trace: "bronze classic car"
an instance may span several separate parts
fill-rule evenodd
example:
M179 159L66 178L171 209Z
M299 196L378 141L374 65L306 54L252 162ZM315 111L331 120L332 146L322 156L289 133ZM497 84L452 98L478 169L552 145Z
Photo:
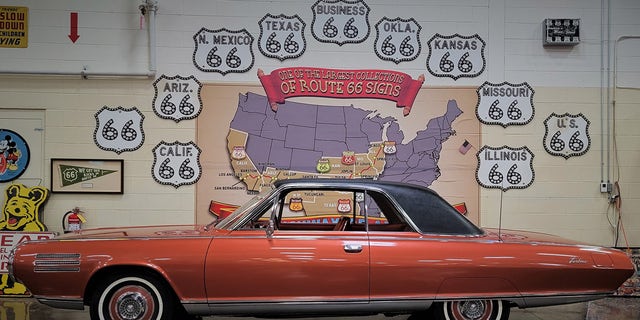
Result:
M507 230L485 230L474 225L433 191L419 186L370 180L309 179L278 181L273 190L258 195L223 219L208 225L111 228L84 230L43 241L30 241L18 245L11 254L10 273L29 289L40 302L54 307L78 309L89 307L92 319L181 319L206 315L233 315L274 317L280 315L327 315L408 314L440 319L508 319L511 307L524 308L593 300L608 296L634 273L634 267L626 254L618 250L580 243L545 234Z

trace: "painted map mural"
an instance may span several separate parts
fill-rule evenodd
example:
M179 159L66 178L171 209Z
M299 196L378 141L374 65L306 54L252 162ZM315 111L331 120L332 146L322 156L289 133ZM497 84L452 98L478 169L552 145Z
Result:
M452 129L452 122L463 113L454 99L448 101L445 113L428 121L412 140L406 141L397 119L389 116L382 116L377 112L360 109L353 106L328 106L288 101L278 106L277 113L272 110L265 96L249 92L245 94L239 94L237 109L230 124L227 139L227 148L234 175L246 185L247 191L259 191L279 179L327 177L352 178L373 178L389 181L405 182L427 186L431 185L440 175L438 164L443 143L456 132Z

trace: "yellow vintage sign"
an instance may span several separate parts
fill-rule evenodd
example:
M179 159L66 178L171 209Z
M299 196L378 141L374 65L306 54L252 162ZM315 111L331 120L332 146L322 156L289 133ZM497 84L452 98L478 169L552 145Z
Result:
M28 7L0 6L0 47L13 48L24 48L28 47Z

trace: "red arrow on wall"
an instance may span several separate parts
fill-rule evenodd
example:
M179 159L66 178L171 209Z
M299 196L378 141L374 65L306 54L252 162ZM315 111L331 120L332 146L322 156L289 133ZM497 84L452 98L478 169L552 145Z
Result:
M76 42L79 37L78 32L78 13L76 12L71 12L70 15L70 33L68 36L70 40L74 43Z

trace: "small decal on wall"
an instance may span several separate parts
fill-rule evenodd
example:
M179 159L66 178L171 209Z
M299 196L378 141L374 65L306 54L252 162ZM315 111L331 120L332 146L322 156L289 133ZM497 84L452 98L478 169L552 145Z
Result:
M572 156L580 156L586 153L590 147L591 141L588 129L591 122L581 113L574 115L566 113L561 115L553 113L544 120L545 129L544 142L544 148L550 154L556 156L561 156L567 159Z
M30 157L30 150L28 145L22 136L12 130L0 128L0 183L12 181L18 179L25 171L29 165Z
M153 83L155 93L153 103L153 110L158 117L165 119L171 119L177 122L195 118L199 115L202 108L202 103L200 95L202 85L194 76L184 77L179 76L169 77L162 75Z
M429 53L427 60L427 68L432 75L439 77L450 77L456 80L462 77L477 77L485 70L486 60L484 55L485 41L476 34L472 36L464 36L457 34L446 36L436 34L428 41Z
M370 31L369 17L370 7L363 1L335 0L318 0L312 7L313 15L312 28L311 26L312 35L320 42L331 43L335 43L341 46L346 43L360 43L364 41L368 38Z
M478 99L478 104L476 108L476 114L480 122L487 124L497 124L506 127L509 125L524 125L528 123L533 119L535 112L533 102L534 89L526 83L514 84L507 82L496 84L486 82L477 89Z
M119 154L126 151L134 151L141 147L144 141L144 136L143 125L144 115L135 107L127 109L120 106L116 108L111 108L104 106L95 114L96 124L96 128L94 131L94 140L97 146L101 149L109 151L113 151Z
M399 18L391 19L384 17L375 25L376 29L375 51L377 56L383 60L392 61L397 64L403 61L410 61L414 60L419 56L421 49L420 35L421 27L413 18L407 19L403 19Z
M476 171L476 179L481 186L487 188L498 188L503 190L528 188L533 182L535 175L532 164L534 156L532 152L526 147L513 148L505 146L496 148L494 147L484 146L477 152L478 163L478 167Z
M254 54L252 48L254 37L245 29L234 31L225 28L214 30L203 28L193 36L195 43L195 49L193 55L193 64L200 70L206 72L217 72L225 75L231 72L242 73L251 69L254 63Z
M258 41L258 48L263 55L272 58L276 58L282 61L292 58L296 58L302 55L306 49L306 41L304 35L306 24L298 15L288 16L281 14L277 16L267 14L259 21L260 33Z
M154 157L154 161L152 169L152 173L154 180L161 184L172 185L176 188L182 185L194 184L199 180L202 171L200 161L200 155L201 151L199 147L192 142L187 143L183 143L176 141L173 143L167 143L163 141L153 148Z

